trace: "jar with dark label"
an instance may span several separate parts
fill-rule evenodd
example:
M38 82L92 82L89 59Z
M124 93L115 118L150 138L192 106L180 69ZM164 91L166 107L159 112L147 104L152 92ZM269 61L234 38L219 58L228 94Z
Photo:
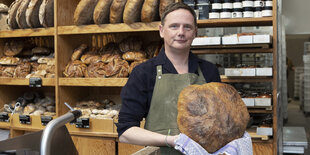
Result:
M263 7L262 12L262 17L271 17L272 15L272 7L265 7L267 6Z
M265 0L264 6L268 7L272 7L273 5L273 1L271 0Z
M243 0L242 2L243 8L248 7L254 7L254 0Z
M200 4L209 3L209 0L197 0L197 4Z
M195 0L183 0L183 3L189 5L195 5Z
M232 0L223 0L222 7L222 9L232 9L233 7L233 5Z
M197 19L208 19L209 17L209 9L210 11L209 7L210 9L209 3L200 3L202 4L197 4L197 5L199 12L199 18Z
M262 7L255 7L254 14L254 18L258 18L262 17Z
M234 0L233 5L233 9L242 9L243 8L242 4L242 0Z
M216 19L220 18L220 11L222 10L218 9L212 9L209 13L209 19Z
M220 13L220 18L224 18L222 19L227 18L232 18L232 9L222 9Z
M254 8L252 7L245 7L247 8L243 8L243 17L246 18L253 18L254 16Z
M242 10L244 9L238 8L237 9L233 9L232 16L232 18L242 18Z

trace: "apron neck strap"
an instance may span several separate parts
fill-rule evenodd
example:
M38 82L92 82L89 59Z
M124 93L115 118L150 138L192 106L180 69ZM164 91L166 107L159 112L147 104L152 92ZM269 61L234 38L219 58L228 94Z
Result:
M162 75L162 65L158 65L156 66L157 72L157 76Z

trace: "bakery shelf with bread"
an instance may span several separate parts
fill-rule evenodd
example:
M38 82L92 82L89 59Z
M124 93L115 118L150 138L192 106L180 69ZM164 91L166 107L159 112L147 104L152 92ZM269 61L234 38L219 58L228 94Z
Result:
M1 57L0 58L0 78L3 78L0 83L8 85L29 85L29 78L34 77L38 77L43 78L43 86L55 86L55 63L53 45L54 47L54 42L53 37L28 37L26 38L4 38L0 40L0 48L2 49L0 52Z
M6 0L5 3L9 5L8 13L7 18L7 23L9 30L5 30L1 31L0 36L1 38L16 37L42 36L55 36L54 29L54 0L21 0L23 1L15 0Z

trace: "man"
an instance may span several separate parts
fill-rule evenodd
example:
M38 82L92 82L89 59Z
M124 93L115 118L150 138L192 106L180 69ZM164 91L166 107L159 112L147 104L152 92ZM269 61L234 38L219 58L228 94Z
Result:
M220 77L216 66L204 60L198 58L190 52L191 44L197 33L197 25L195 12L189 7L182 3L175 3L168 6L162 16L161 23L159 27L160 35L164 40L164 49L162 49L158 56L153 58L146 62L136 67L131 74L126 85L122 90L121 94L122 100L122 107L119 116L119 123L117 124L120 142L146 146L161 146L161 154L179 154L179 152L169 147L175 147L175 141L178 137L179 132L177 124L177 101L180 91L188 85L197 84L202 84L208 82L220 82ZM146 121L145 129L139 128L140 122L145 117Z

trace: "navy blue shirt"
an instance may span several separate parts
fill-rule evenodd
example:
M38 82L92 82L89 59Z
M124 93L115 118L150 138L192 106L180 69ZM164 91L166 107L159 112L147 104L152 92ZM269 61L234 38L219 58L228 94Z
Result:
M178 74L176 70L171 62L168 58L163 49L159 54L159 55L135 67L130 75L127 83L122 89L121 93L122 105L119 115L119 119L117 125L117 130L119 136L129 128L135 126L140 126L140 121L147 116L150 106L157 73L156 68L157 65L162 65L162 72L163 74L167 73ZM196 73L198 76L198 64L207 83L210 82L220 82L220 78L218 70L215 65L207 61L198 58L197 56L190 52L189 57L189 73Z

